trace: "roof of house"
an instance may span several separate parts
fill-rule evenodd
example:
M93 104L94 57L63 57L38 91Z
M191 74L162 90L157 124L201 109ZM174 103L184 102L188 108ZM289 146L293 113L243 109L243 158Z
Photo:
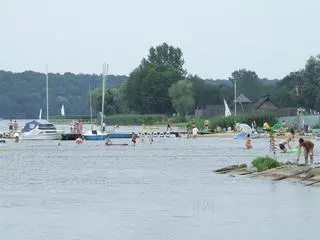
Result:
M240 94L236 99L237 103L251 103L251 100L243 94ZM234 100L233 101L234 103Z
M270 98L268 95L264 97L256 102L253 107L256 109L259 109L257 108L261 107L261 105L267 101L269 101L275 106L278 108L279 108Z

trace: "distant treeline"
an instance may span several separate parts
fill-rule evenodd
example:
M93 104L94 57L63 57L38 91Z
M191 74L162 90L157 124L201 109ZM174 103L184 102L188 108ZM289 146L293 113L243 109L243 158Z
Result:
M246 69L238 69L231 73L229 79L225 80L220 79L216 80L204 79L189 73L183 68L184 62L182 50L164 43L159 46L150 48L147 57L142 59L140 64L127 76L108 76L105 94L104 113L108 116L120 114L157 114L170 116L175 112L182 120L187 115L192 115L195 109L204 107L208 105L216 105L223 104L223 98L231 105L234 98L234 83L237 82L237 95L244 94L254 103L265 95L269 95L273 102L280 107L300 107L320 111L320 56L310 57L303 69L290 73L281 80L270 80L260 77L253 71ZM46 87L45 74L28 71L21 73L16 73L0 71L0 117L7 118L37 118L41 107L45 118L46 109ZM102 81L102 75L74 74L70 73L58 74L49 73L49 115L59 115L61 106L64 105L66 115L89 115L89 84L91 87L92 105L95 117L101 111L102 91L101 87Z
M41 107L43 109L42 116L45 117L46 111L46 74L31 71L27 71L20 73L14 73L0 70L0 117L5 118L38 118ZM69 73L59 74L49 73L49 115L60 115L61 106L64 105L66 115L89 115L88 91L90 83L92 89L100 87L102 82L102 75L77 74ZM127 76L117 76L109 75L106 84L107 88L111 88L119 86L127 80Z

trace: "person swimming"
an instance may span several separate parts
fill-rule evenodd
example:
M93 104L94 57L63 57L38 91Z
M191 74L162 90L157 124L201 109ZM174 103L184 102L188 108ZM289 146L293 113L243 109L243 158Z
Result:
M246 140L245 145L247 149L252 149L251 138L250 139L250 134L248 134Z

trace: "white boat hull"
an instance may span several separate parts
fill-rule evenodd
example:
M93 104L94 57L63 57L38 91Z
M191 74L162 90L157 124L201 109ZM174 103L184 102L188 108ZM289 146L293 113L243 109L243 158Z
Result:
M58 133L49 133L33 135L27 134L22 136L22 139L25 140L61 140L62 136L61 134L57 132Z

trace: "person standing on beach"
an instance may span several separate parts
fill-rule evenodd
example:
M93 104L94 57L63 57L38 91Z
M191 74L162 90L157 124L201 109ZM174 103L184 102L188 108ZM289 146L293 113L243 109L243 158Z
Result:
M14 123L13 122L11 118L8 124L9 132L12 132L13 130Z
M198 131L199 131L197 127L194 125L193 124L192 133L192 137L194 138L198 135Z
M253 120L252 124L251 122L252 133L255 133L257 130L257 125L255 120Z
M172 131L172 123L170 119L168 119L167 122L167 131L166 129L167 133L169 130Z
M301 138L299 140L298 150L299 149L298 155L297 162L299 162L301 151L302 146L304 150L305 162L306 166L308 163L308 159L310 155L310 163L312 166L313 162L314 147L314 143L308 140L303 140L305 139Z

